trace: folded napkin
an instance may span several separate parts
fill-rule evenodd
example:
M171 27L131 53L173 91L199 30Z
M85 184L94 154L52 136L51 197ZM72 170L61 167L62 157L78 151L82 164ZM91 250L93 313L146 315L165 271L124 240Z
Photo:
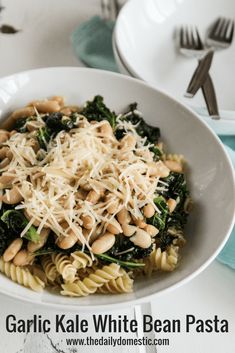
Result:
M72 45L75 53L78 58L85 64L89 67L118 72L118 69L115 61L113 52L112 47L112 36L114 25L113 21L102 20L99 16L94 16L88 21L82 24L73 32L72 37Z
M112 34L114 26L114 21L103 21L100 17L96 16L79 26L72 35L72 43L74 51L77 57L88 66L95 68L118 72L118 69L114 57L112 47ZM235 226L225 246L217 258L221 262L235 269ZM229 155L235 168L235 136L219 136L224 144L225 148Z

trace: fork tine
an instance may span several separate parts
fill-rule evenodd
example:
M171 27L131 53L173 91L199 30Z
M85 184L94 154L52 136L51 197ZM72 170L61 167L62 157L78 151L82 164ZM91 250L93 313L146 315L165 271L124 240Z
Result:
M182 47L183 49L184 45L184 28L182 27L180 27L180 47Z
M197 38L195 38L194 32L194 28L192 27L190 32L191 36L191 43L194 48L196 48L198 43L197 42Z
M224 19L223 26L221 28L220 34L219 36L221 40L226 39L226 34L228 29L231 22L231 20L229 19L225 20L227 19Z
M197 48L199 49L203 49L203 43L202 43L200 35L196 26L195 28L197 40Z
M232 21L232 26L231 24L230 32L228 36L228 42L231 43L232 43L234 31L234 21Z
M215 37L218 27L221 21L221 18L218 18L214 23L212 26L210 31L208 37L212 38Z
M189 32L189 28L190 27L186 26L185 33L186 39L186 43L187 47L191 47L191 42Z

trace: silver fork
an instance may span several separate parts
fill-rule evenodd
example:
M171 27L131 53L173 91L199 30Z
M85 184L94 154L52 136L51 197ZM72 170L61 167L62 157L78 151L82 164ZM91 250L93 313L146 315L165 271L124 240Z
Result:
M212 54L217 51L228 48L231 44L233 39L234 29L234 20L226 18L220 17L212 24L208 31L206 41L207 46L209 46ZM187 89L187 96L192 97L196 94L197 90L202 86L206 79L211 65L205 65L209 63L204 60L199 62L199 63L197 68L194 73L189 85Z
M179 33L179 43L180 51L184 56L196 58L200 61L208 52L208 49L205 48L201 39L198 31L196 27L190 27L181 27ZM219 114L216 96L214 86L211 78L208 72L206 78L201 88L202 88L203 95L206 103L208 112L210 116L214 119L219 119Z
M202 42L198 31L196 27L188 26L184 26L186 27L181 27L179 31L179 42L180 52L184 55L188 57L202 58L207 52L208 51L204 46Z
M234 28L234 20L221 17L219 17L212 25L209 29L206 39L206 45L210 47L214 50L220 50L228 48L231 44L233 40Z

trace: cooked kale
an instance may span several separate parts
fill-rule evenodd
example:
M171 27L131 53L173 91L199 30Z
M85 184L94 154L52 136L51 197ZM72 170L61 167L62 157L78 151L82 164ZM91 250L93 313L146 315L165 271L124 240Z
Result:
M27 225L28 221L25 217L22 212L18 210L11 209L4 212L1 217L1 221L6 225L7 229L16 234L19 236L20 234ZM24 239L25 238L36 243L40 240L40 237L36 230L35 226L30 226L30 227L24 235Z
M165 251L167 247L171 244L172 244L172 243L175 238L175 237L170 234L169 234L167 230L163 230L165 231L160 232L156 239L157 243L159 243L159 245L162 251Z
M14 129L18 132L23 133L27 132L26 123L31 120L33 119L30 117L23 117L21 118L16 120L14 127Z
M116 240L114 246L106 253L110 256L122 261L128 261L132 260L139 259L149 256L152 250L152 244L149 248L145 249L135 245L133 242L131 242L129 238L124 236L120 234L116 236ZM131 250L127 252L126 253L127 250Z
M113 128L115 127L116 123L116 116L115 112L111 112L109 108L104 104L103 97L99 95L98 95L94 97L93 101L88 101L81 113L82 114L88 119L88 121L94 120L97 121L107 120Z
M13 239L12 238L12 234L8 234L7 230L3 222L1 222L0 227L0 256L2 255L8 246L9 244L9 240Z
M151 152L155 153L154 154L154 158L153 156L154 161L156 161L160 160L160 159L162 155L162 153L160 149L156 146L153 146L149 148Z
M152 126L145 122L143 118L137 113L137 103L130 104L129 111L124 114L123 113L122 119L126 121L130 122L135 125L136 125L136 132L142 137L147 137L147 141L146 142L147 144L152 143L157 143L160 136L160 129L157 127ZM124 133L123 129L116 129L115 132L116 138L119 139L123 137Z
M45 126L45 127L40 128L37 133L37 137L36 135L40 148L47 150L47 146L51 138L53 133L52 133L51 129Z
M144 267L145 265L144 263L136 262L124 261L117 258L112 257L107 254L100 254L95 256L102 260L104 261L102 262L107 262L116 263L123 267L130 269L139 268Z
M164 230L166 225L167 216L169 209L168 211L168 206L165 200L162 196L160 196L154 199L155 206L156 205L160 212L155 212L154 216L153 216L147 220L149 224L153 225L154 226L160 231Z
M57 133L63 130L68 131L74 127L74 120L68 117L67 119L62 119L64 115L60 112L54 112L45 117L45 121L46 125L50 130L53 133Z

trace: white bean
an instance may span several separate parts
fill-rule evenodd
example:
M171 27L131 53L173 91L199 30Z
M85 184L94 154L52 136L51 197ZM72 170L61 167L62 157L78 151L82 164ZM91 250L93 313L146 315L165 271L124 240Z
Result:
M100 128L99 129L101 134L104 136L112 136L113 134L113 130L111 126L108 121L104 123L100 126Z
M5 251L3 255L3 259L6 263L7 262L11 261L20 250L23 244L23 240L21 238L17 238L11 243Z
M27 265L31 263L34 257L34 256L27 251L28 250L22 249L24 250L20 250L16 255L13 260L13 264L16 266L23 266Z
M114 219L116 218L112 219L112 225L110 222L107 227L107 231L113 234L117 234L122 233L122 229L120 225L116 219Z
M147 224L147 225L144 229L151 237L155 237L159 232L159 230L155 227L153 225Z
M0 177L0 189L3 188L4 188L12 183L12 182L15 178L16 177L12 175L10 176L11 175L6 175L2 174Z
M86 198L87 201L93 203L91 204L96 204L100 197L100 194L95 191L96 190L91 190L88 194Z
M161 161L157 161L159 162L152 162L148 163L148 171L150 176L153 176L160 177L164 178L168 176L170 172L170 169Z
M128 237L132 236L136 231L137 229L137 227L132 225L126 224L122 224L123 234Z
M151 236L145 231L141 229L139 229L135 232L137 233L129 239L136 245L140 247L145 249L146 248L150 247L152 240L151 241Z
M171 198L167 200L167 204L169 209L169 212L172 213L175 209L177 205L177 204L176 200L175 200Z
M68 249L75 245L78 239L78 238L74 233L72 230L70 230L68 235L63 237L62 238L58 240L57 245L62 249Z
M40 233L40 238L39 242L36 243L31 241L28 242L27 247L28 251L32 253L39 249L43 247L47 240L50 232L50 229L48 228L43 228Z
M136 226L140 228L145 228L147 224L146 223L143 219L137 218L139 219L133 218L133 221Z
M120 143L120 145L121 149L128 150L133 150L135 148L136 142L136 137L132 134L126 134L122 139Z
M8 198L6 193L1 198L4 203L9 204L16 204L23 200L23 198L18 189L15 185L10 191L9 189Z
M115 236L112 234L107 232L102 236L94 241L91 247L92 252L95 254L101 254L106 252L114 245L115 241Z
M146 218L150 218L155 214L155 210L153 206L151 204L147 204L146 206L145 204L143 211L144 215Z
M58 102L56 101L48 100L44 100L46 101L34 101L28 104L31 106L35 107L39 113L49 113L58 112L60 109L61 108Z
M123 207L117 214L117 218L119 223L121 224L125 224L130 223L131 219L129 212Z
M81 219L83 223L84 224L82 224L84 228L89 230L90 228L91 230L94 224L94 221L91 216L87 215L83 215L82 214Z

